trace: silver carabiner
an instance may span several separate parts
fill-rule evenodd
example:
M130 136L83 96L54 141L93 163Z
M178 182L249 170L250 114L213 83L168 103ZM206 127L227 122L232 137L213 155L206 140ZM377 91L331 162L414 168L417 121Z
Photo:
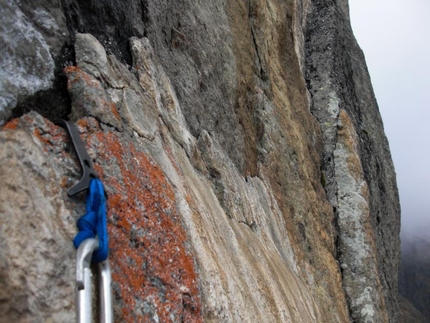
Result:
M98 264L99 278L99 296L101 313L100 314L100 323L113 323L113 316L111 302L111 273L109 261L107 258L106 260Z
M90 238L83 241L80 245L77 251L76 268L77 305L76 310L76 323L92 323L92 272L90 267L92 254L99 246L98 240ZM108 259L103 262L98 264L99 278L100 319L100 323L112 323L111 290L111 275L109 261Z

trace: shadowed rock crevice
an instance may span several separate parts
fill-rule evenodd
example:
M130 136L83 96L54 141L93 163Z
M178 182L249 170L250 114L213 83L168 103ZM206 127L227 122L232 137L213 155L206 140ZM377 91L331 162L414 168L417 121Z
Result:
M63 71L63 69L67 66L75 64L75 60L74 47L66 44L62 45L61 54L56 59L54 77L51 88L47 90L39 91L32 95L24 98L19 102L13 110L10 119L17 118L31 111L35 111L51 121L55 121L57 119L68 119L68 117L71 112L71 102L69 94L67 90L67 78Z
M108 54L113 54L122 62L126 63L131 67L131 56L128 41L131 36L143 37L145 33L145 23L148 19L146 13L146 1L130 1L108 0L97 1L73 0L62 0L62 5L67 22L67 26L73 42L75 41L74 35L77 33L92 33L106 49Z

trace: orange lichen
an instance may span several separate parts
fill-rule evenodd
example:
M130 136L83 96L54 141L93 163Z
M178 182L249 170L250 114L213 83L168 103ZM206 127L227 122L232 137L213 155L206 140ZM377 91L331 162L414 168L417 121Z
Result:
M186 234L180 223L180 219L176 208L174 192L162 171L154 162L130 142L120 139L116 133L103 133L94 118L83 118L77 122L82 138L86 144L88 150L96 153L95 169L105 185L108 195L108 225L111 267L114 294L115 322L152 322L156 316L160 322L202 322L202 312L193 258L186 248ZM16 129L21 122L31 129L35 138L39 140L45 152L49 153L66 142L70 143L64 130L46 120L40 128L40 120L36 120L29 114L8 123L2 129ZM76 158L71 156L67 151L61 151L60 156L76 163ZM59 184L63 189L68 185L68 176L63 176Z
M16 119L13 119L4 125L1 129L2 130L15 130L18 126L19 122L20 124L20 119L18 118L14 118Z
M113 115L114 115L117 120L121 120L120 115L117 109L115 104L113 103L111 103L111 111Z
M61 130L61 128L57 126L50 122L46 122L44 131L42 132L40 128L35 127L33 130L34 137L35 135L43 145L42 146L45 151L52 149L52 146L64 141L66 138L65 132ZM30 124L35 122L34 119L27 119L26 121ZM24 116L23 118L28 117L29 116Z
M161 169L143 153L139 151L130 143L123 143L115 133L103 133L97 130L89 134L86 140L98 154L96 168L109 193L108 206L109 223L108 227L110 239L112 274L116 293L115 297L121 299L124 304L121 313L116 313L116 320L128 322L150 322L155 314L161 322L181 321L192 322L202 322L201 308L193 259L185 248L186 234L180 223L175 204L175 196ZM111 169L120 169L115 177L109 175ZM79 124L82 128L89 125L80 120Z
M45 141L41 134L40 130L37 128L35 128L33 132L33 133L39 140L43 142ZM43 148L46 150L46 147Z
M14 119L10 121L1 128L1 130L16 130L20 126L24 125L30 127L34 136L42 143L42 146L45 151L51 150L54 145L58 145L59 142L64 142L65 138L65 133L52 123L46 120L43 129L33 126L38 123L31 114L26 114L19 118Z
M60 182L60 186L62 189L66 189L67 187L68 182L67 177L64 176L61 180Z
M76 66L67 66L62 70L66 73L70 73L73 72L80 71L80 68Z
M67 76L68 81L67 86L69 90L73 84L80 81L84 81L88 87L95 87L99 89L101 89L101 85L100 84L95 78L88 74L78 67L76 66L68 66L63 69L64 72Z
M164 150L170 161L173 166L178 174L181 176L183 175L182 172L182 171L178 164L176 160L173 156L171 149L168 145L164 144L163 146Z

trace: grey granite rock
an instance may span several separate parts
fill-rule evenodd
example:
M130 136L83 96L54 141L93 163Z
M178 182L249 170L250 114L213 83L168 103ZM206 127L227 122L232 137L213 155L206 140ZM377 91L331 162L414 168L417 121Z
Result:
M350 26L347 1L336 3L323 0L311 1L311 11L307 22L306 43L306 78L311 97L311 110L321 125L324 135L324 157L322 166L325 176L327 195L339 217L339 184L335 178L340 175L336 172L338 162L333 154L338 142L337 132L340 109L344 109L351 120L358 137L356 143L360 162L363 168L364 179L369 189L369 219L376 246L377 269L389 321L396 321L398 309L397 296L397 277L400 255L400 207L393 163L390 155L388 143L383 131L383 126L365 62L364 56L354 37ZM367 322L361 314L361 309L351 305L355 302L353 298L349 300L354 320ZM343 253L348 251L340 250L341 258ZM345 273L344 280L348 278Z
M22 22L8 29L22 34L25 25L33 36L21 41L36 45L45 56L37 61L48 73L40 73L27 64L21 74L11 70L12 76L36 75L39 83L30 90L16 83L12 96L0 95L9 105L1 120L8 123L2 128L2 177L9 184L1 188L1 217L5 219L11 214L27 228L30 224L28 203L34 203L37 218L53 217L56 226L50 231L21 231L13 226L1 226L2 305L11 320L35 318L40 321L73 321L69 266L61 275L52 266L74 257L69 247L73 221L84 209L83 199L70 200L64 192L79 172L62 130L29 109L41 112L46 118L68 117L76 121L109 195L109 227L111 238L115 321L260 322L395 322L397 313L397 270L399 258L399 208L394 169L362 53L355 42L349 24L347 3L319 0L191 1L61 1L42 0L0 3L11 14L8 23ZM13 276L33 261L33 254L41 259L41 282L30 269L30 279L22 286ZM28 247L31 241L40 241L43 250L45 237L59 241L52 254ZM38 284L52 288L61 296L64 307L51 300L48 289L40 290ZM17 205L10 202L22 191L26 200ZM9 43L8 51L20 51L19 43ZM26 59L21 53L12 65ZM36 197L28 186L35 186ZM22 118L9 120L12 114Z
M13 108L16 106L19 100L31 95L40 90L46 90L51 87L54 76L54 61L51 55L51 50L43 36L20 9L15 1L2 0L0 4L2 11L2 23L0 29L0 126L11 116Z
M33 136L32 129L22 129L2 131L0 137L2 148L0 154L0 175L2 186L0 193L0 238L1 244L0 261L1 301L0 310L2 314L0 322L72 322L75 309L74 298L69 296L74 295L74 260L75 254L71 239L75 233L75 218L66 205L64 193L59 185L62 165L60 156L49 158L38 138ZM41 124L45 124L41 116L35 116ZM45 127L45 131L49 131L49 127Z

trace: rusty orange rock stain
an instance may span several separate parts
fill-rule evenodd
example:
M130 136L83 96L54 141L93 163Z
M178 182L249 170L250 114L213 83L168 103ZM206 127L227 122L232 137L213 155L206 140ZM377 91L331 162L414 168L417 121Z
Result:
M120 313L116 312L116 320L123 322L152 322L155 314L160 322L180 321L185 322L202 322L201 306L193 258L186 249L186 234L180 223L180 219L176 209L174 192L160 168L143 153L137 150L132 143L125 143L119 139L115 133L106 133L96 130L87 135L86 142L97 151L97 163L95 167L109 192L108 207L110 247L111 251L110 258L116 299L121 299L124 304ZM120 174L115 177L109 175L109 169L120 169ZM88 126L87 121L80 121L79 126L84 127Z

